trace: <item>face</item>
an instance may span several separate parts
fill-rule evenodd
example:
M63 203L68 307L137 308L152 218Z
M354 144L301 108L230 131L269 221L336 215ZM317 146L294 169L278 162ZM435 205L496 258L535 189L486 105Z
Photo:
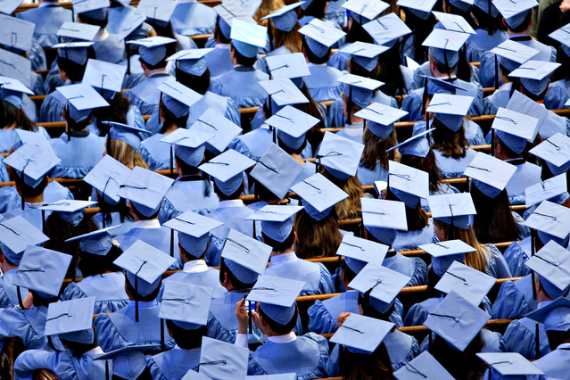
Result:
M446 233L444 226L439 223L435 222L437 223L434 223L434 230L435 234L440 241L444 241L447 240Z

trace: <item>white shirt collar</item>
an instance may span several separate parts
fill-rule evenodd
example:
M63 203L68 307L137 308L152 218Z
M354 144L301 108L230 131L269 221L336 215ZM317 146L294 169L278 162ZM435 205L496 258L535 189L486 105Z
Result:
M288 334L277 336L273 336L267 337L267 340L273 343L281 344L285 343L289 343L294 341L298 338L294 332L291 332Z
M245 206L244 202L240 199L235 199L233 200L228 200L220 201L218 207L219 209L223 208L240 207L245 207Z
M197 260L192 260L185 263L183 268L183 272L188 273L200 273L208 271L208 267L205 261L206 260L199 259Z
M296 256L295 252L290 252L286 253L280 254L273 256L271 256L270 261L271 265L278 265L283 263L297 260L297 256Z
M135 222L134 221L134 226L135 228L146 229L157 229L161 227L159 220L156 218L157 219L143 220Z

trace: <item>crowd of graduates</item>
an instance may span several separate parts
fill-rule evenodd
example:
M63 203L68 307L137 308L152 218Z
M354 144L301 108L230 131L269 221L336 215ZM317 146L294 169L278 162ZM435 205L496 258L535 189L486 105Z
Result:
M133 379L174 380L313 379L335 377L347 380L387 379L410 380L570 380L570 196L568 172L570 165L570 25L565 4L549 6L535 35L537 0L304 0L224 0L215 4L170 0L73 0L71 6L49 0L22 9L20 0L0 0L0 352L13 361L0 367L0 377L29 380L41 375L60 380Z

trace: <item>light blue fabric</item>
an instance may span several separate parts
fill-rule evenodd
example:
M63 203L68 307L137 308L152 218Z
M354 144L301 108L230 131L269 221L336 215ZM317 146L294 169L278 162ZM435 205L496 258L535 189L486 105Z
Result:
M61 380L86 380L103 379L105 375L104 361L95 361L93 352L88 352L78 357L73 355L68 351L54 351L38 350L34 349L25 351L18 356L14 364L15 376L15 380L31 380L35 378L34 371L41 369L46 369L52 372Z
M562 379L566 378L570 370L570 344L568 343L559 345L556 350L533 362L534 365L545 373L540 378L540 380L545 380Z
M490 114L496 114L497 110L501 107L505 108L507 105L510 98L511 86L513 85L509 82L501 85L494 93L486 97L487 103L489 104Z
M119 6L117 7L112 7L108 9L108 18L107 29L110 33L115 34L121 34L123 33L121 29L124 27L124 22L127 17L134 11L136 11L136 8L131 6ZM146 38L150 36L152 28L149 24L143 22L143 23L132 31L125 37L125 41L129 41L133 40Z
M247 296L247 292L237 291L230 291L220 297L214 298L210 306L210 311L215 319L219 322L223 329L227 331L234 341L238 331L238 322L235 313L235 304ZM248 333L248 343L261 343L263 338L262 332L253 324L251 333ZM300 331L300 323L298 323L297 331Z
M58 43L57 32L63 23L72 21L72 13L70 10L52 3L47 3L43 2L38 8L26 10L26 11L17 13L16 17L35 23L34 35L34 39L37 40L42 47L50 47Z
M513 319L520 318L534 310L536 307L536 302L534 299L532 287L532 277L529 275L520 280L513 282L508 282L501 284L496 298L492 306L491 316L495 319Z
M143 115L150 115L158 109L160 100L161 93L158 88L162 82L171 77L166 73L156 73L146 78L124 93L130 103L138 107Z
M415 249L423 244L427 244L431 243L434 235L433 223L430 218L430 222L423 228L419 230L413 231L396 231L396 235L392 244L392 249L395 249L397 251L405 249Z
M429 313L436 309L438 305L442 302L443 298L441 297L435 297L433 298L429 298L421 302L416 303L411 306L407 313L405 317L404 324L408 326L422 325L427 318Z
M90 133L84 137L72 137L68 140L68 135L65 133L59 137L51 140L51 144L54 151L61 161L51 172L51 176L55 177L78 178L83 178L99 161L105 154L105 138L99 137Z
M213 92L223 96L229 97L240 107L250 107L262 105L267 97L267 93L263 89L257 82L269 79L267 74L258 70L241 66L237 66L232 70L227 72L217 77L212 80L210 90Z
M157 133L141 142L140 151L141 156L148 165L150 170L171 169L171 144L159 141L165 137L165 135L161 133ZM172 163L174 166L174 158L172 155Z
M526 261L530 258L531 246L531 238L525 238L524 240L518 241L513 242L505 251L503 255L508 265L512 275L516 277L521 276L525 276L531 273L531 270L525 265Z
M12 337L21 338L24 348L29 349L41 349L47 347L47 340L44 334L44 329L47 312L47 307L33 307L29 309L21 309L17 306L13 306L2 309L0 313L0 350L3 350L6 339Z
M492 49L508 39L508 34L498 28L493 34L489 34L486 29L479 28L475 30L476 34L470 36L466 43L466 53L468 62L479 61L480 59L481 53L488 51ZM485 86L488 84L483 84L481 85Z
M374 169L370 169L365 167L360 163L357 170L356 176L360 182L364 185L373 185L375 181L387 181L388 177L388 170L381 165L378 161Z
M123 251L125 251L138 240L140 240L166 253L170 253L170 229L160 226L162 227L152 229L135 227L130 230L124 235L117 237L119 244ZM174 247L178 246L178 242L177 234L175 234L174 241Z
M430 69L430 65L429 61L420 65L414 72L414 82L413 86L416 90L424 87L427 76L433 76L433 75ZM468 83L480 87L479 78L478 68L471 65L471 77L468 82L458 79L452 82L459 81L463 84Z
M219 204L219 198L213 190L213 183L209 181L178 178L166 195L159 214L159 221L163 223L187 211L191 210L195 212L206 213L210 210L216 209Z
M315 101L320 102L327 100L342 98L343 92L343 85L339 81L343 74L338 70L325 64L320 65L309 63L308 66L310 72L310 76L303 78L303 80L310 94Z
M205 34L212 33L215 26L217 15L216 11L211 7L205 5L198 2L188 2L177 4L174 10L170 21L173 29L176 33L187 36L191 36L197 34Z
M3 274L0 278L0 308L2 308L19 305L17 291L18 293L18 287L13 284L13 281L16 275L16 270L9 270ZM20 293L22 300L27 296L28 292L25 288L20 288Z
M65 103L61 101L61 97L58 96L55 92L51 92L46 96L41 105L40 110L39 116L38 120L46 122L63 121L63 112L65 107Z
M226 293L226 289L220 284L219 273L219 269L208 267L207 271L199 272L189 272L181 271L175 273L166 279L165 282L179 282L190 283L197 286L202 286L210 288L212 298L216 298L223 297Z
M570 79L561 79L550 84L545 96L544 101L546 108L551 109L558 109L565 108L565 104L570 97Z
M109 313L117 311L123 308L127 305L128 297L125 290L125 277L123 273L119 272L112 272L83 278L79 283L69 283L61 296L61 300L68 300L80 298L96 297L95 309L94 314L105 313Z
M498 279L501 278L508 278L512 276L507 263L504 258L502 254L495 245L491 244L485 244L485 248L487 248L490 254L487 268L485 272L489 275Z
M508 182L506 188L509 198L511 204L525 204L525 199L524 192L526 188L541 182L541 168L537 165L525 161L524 163L515 165L517 169L512 180Z
M427 265L421 258L415 257L408 257L404 256L399 253L397 253L384 259L383 265L391 269L410 277L410 281L405 286L414 286L426 284L427 278Z
M267 149L273 142L273 136L271 130L266 127L260 127L237 137L230 143L229 148L234 150L254 160L259 160L263 155Z
M93 46L95 53L96 59L112 63L119 64L126 64L126 57L125 46L124 41L117 36L113 34L108 34L106 38L102 39L96 40Z
M200 363L201 348L191 349L184 349L176 347L153 356L146 356L146 364L151 376L152 380L165 380L182 379L188 370L193 370L197 371Z
M502 338L502 344L505 348L505 352L517 352L530 360L537 359L536 354L536 326L537 322L528 318L523 318L521 319L513 320L508 326ZM540 355L543 356L550 352L548 338L543 324L539 322L539 331Z
M208 40L205 46L207 48L214 48L214 50L205 57L212 78L217 77L225 73L230 72L233 68L232 62L230 54L230 44L216 44L214 40Z
M454 178L463 176L464 171L467 166L475 156L476 152L470 149L467 150L465 157L457 159L450 157L445 157L438 149L432 149L436 160L436 164L440 170L443 178Z

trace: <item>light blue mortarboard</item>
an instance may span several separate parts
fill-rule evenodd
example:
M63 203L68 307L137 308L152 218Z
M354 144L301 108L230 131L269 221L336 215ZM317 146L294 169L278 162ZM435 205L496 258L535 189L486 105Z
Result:
M232 149L230 149L210 160L200 165L199 169L213 178L218 189L224 194L229 196L235 193L243 183L243 172L255 165L255 161L254 161Z
M144 135L150 135L153 133L148 130L139 128L126 124L116 122L112 121L101 121L102 124L109 127L108 136L109 140L116 140L124 142L130 146L135 150L138 151L141 143L144 138L141 138L141 135L147 137Z
M459 61L459 51L463 46L469 37L469 34L442 29L435 28L422 43L422 46L426 46L429 47L430 56L435 59L436 62L451 68L456 67Z
M167 254L140 240L138 240L113 262L116 265L126 271L126 277L130 284L139 295L144 297L150 294L160 286L161 282L161 276L176 260Z
M237 136L241 134L242 130L239 126L235 124L214 108L210 108L202 113L198 119L190 126L190 130L194 132L202 132L207 135L211 135L206 142L206 146L210 152L216 153L221 153L225 151L230 144Z
M309 23L302 27L298 32L304 36L305 36L305 42L312 53L319 57L324 57L332 46L344 37L346 33L338 29L331 23L315 18Z
M476 34L475 30L472 27L465 19L463 16L454 14L434 11L433 13L445 29L451 31L470 34Z
M426 111L435 114L435 118L441 122L446 127L456 133L463 125L463 119L468 112L474 99L474 98L470 96L439 93L436 93L431 100Z
M279 198L284 198L288 191L295 183L299 175L304 168L298 163L287 153L275 144L271 144L268 148L265 153L258 161L250 173L251 177L257 181Z
M525 189L525 204L529 207L542 202L542 201L549 200L556 203L561 203L569 198L568 191L567 178L566 173L561 174L530 186Z
M472 184L478 188L483 194L489 198L494 199L504 190L511 179L515 174L517 170L516 166L487 154L478 151L475 156L465 168L464 175L472 179Z
M22 52L27 52L32 49L33 33L34 33L35 25L33 22L27 21L20 18L13 17L0 14L0 22L4 32L0 34L0 44Z
M175 117L179 118L189 114L189 108L195 103L201 99L202 95L189 88L172 78L169 78L159 84L158 89L162 94L161 100L163 104Z
M42 244L50 239L33 225L21 216L16 216L11 218L0 219L0 249L5 258L10 264L17 265L19 264L22 254L28 246Z
M17 269L13 281L14 285L26 288L34 291L43 298L48 299L59 295L67 270L72 260L72 256L63 253L34 246L28 246L24 253Z
M394 123L403 117L408 114L408 112L386 105L379 103L372 103L367 106L356 113L354 115L367 121L366 126L370 132L380 139L384 140L390 137L394 128Z
M162 203L164 197L172 184L174 180L147 169L135 167L131 171L129 176L120 187L119 196L130 201L137 211L146 217L156 214Z
M403 365L401 368L394 372L394 377L398 380L456 380L449 373L428 351L424 351L412 360Z
M208 337L203 337L200 354L199 373L213 379L242 379L246 377L248 365L249 350L240 346L213 339Z
M287 105L265 121L266 124L277 129L277 133L281 143L292 149L299 149L305 141L305 134L314 126L320 122L320 120L294 107Z
M240 19L248 21L252 20L251 19L251 15L243 6L244 4L240 2L235 2L223 1L222 3L214 8L218 15L217 23L222 34L226 39L230 39L231 33L231 27L235 19Z
M358 41L346 45L339 50L339 52L350 55L353 63L357 63L361 67L370 72L375 69L378 64L378 57L383 53L389 49L389 47L385 46Z
M496 18L499 14L499 12L493 4L492 0L474 0L474 6L485 12L485 13L493 18Z
M340 344L347 347L349 351L362 354L370 354L374 352L394 327L394 323L353 313L346 319L331 338L331 343Z
M176 6L178 2L171 0L141 0L136 9L146 15L147 19L152 20L158 23L162 26L165 26L169 24L173 13Z
M203 75L208 68L207 64L204 57L214 50L213 48L203 48L201 49L193 49L183 50L176 53L168 57L167 61L174 61L176 65L176 68L180 70L185 73L195 76L199 76Z
M282 242L286 240L291 234L293 230L294 215L304 208L299 206L275 205L266 205L248 217L249 220L254 220L261 221L262 232L275 241Z
M106 201L110 202L112 204L117 204L121 199L119 195L120 187L129 175L130 169L109 155L105 155L84 178L85 182L90 185L102 194Z
M495 131L496 136L512 151L518 154L523 153L528 144L533 142L538 132L538 119L528 115L515 111L517 108L515 103L508 105L509 108L499 108L495 116L492 127Z
M263 18L263 20L270 19L274 28L281 31L286 32L292 31L297 24L298 19L297 16L297 9L303 2L296 2L285 6L271 13Z
M348 198L348 194L321 174L317 173L299 182L291 188L302 200L302 204L306 213L314 220L320 221L328 217L336 204Z
M423 126L423 131L419 130L417 131L414 125L414 133L411 137L396 145L391 147L386 150L387 154L393 150L398 149L401 155L406 156L406 155L419 157L424 159L430 151L430 144L427 137L435 128L427 130Z
M16 133L18 137L19 143L15 146L19 147L26 144L38 145L42 145L47 143L50 144L50 139L40 131L29 131L17 128Z
M366 31L374 40L378 45L392 46L397 42L399 38L411 33L412 33L411 29L394 13L390 13L363 25L363 27Z
M429 196L428 201L430 208L432 211L432 217L433 219L461 229L469 229L472 225L474 221L474 215L476 215L476 210L470 193L458 193L454 194L441 194Z
M28 87L33 87L32 68L31 60L26 57L14 52L0 48L0 74L14 78L19 80Z
M548 168L554 175L565 173L570 167L570 157L567 152L570 152L570 137L567 136L561 133L557 133L534 147L528 152L534 155L545 161Z
M429 313L424 325L458 350L463 352L485 325L490 318L489 314L475 306L470 302L452 290L444 299L433 311Z
M389 4L379 0L349 0L341 6L349 12L347 12L354 21L360 24L363 24L370 21L375 19L377 17L389 7Z
M555 40L560 43L561 48L566 55L566 56L570 56L570 22L564 26L560 28L549 34L549 37Z
M117 377L126 379L137 378L144 372L146 364L144 352L152 351L156 351L160 349L160 344L138 344L136 345L130 345L114 349L96 356L95 356L94 360L105 360L105 367L110 369L106 380L111 380L116 375Z
M169 144L174 145L174 153L176 157L189 166L196 167L203 161L206 147L205 146L206 141L215 135L215 131L211 130L178 128L178 129L162 138L161 141Z
M549 240L553 240L561 245L566 246L568 242L568 236L570 233L570 209L564 206L548 201L543 201L523 223L528 227L537 230L537 235L543 244L547 244Z
M45 336L51 336L58 335L61 340L83 344L90 344L94 343L95 336L93 326L93 318L95 307L96 297L88 297L86 298L79 298L66 301L61 301L50 304L47 311L45 326Z
M407 207L414 209L420 203L420 199L427 199L429 195L429 175L427 172L408 166L407 166L395 161L389 161L389 167L388 182L391 192L401 201L405 203Z
M364 149L364 145L330 132L325 132L325 134L318 151L317 158L319 164L326 168L329 173L340 180L346 180L350 177L356 175L361 156Z
M122 86L126 73L127 68L126 65L121 65L99 60L89 59L87 63L82 81L82 83L86 84L98 89L102 90L102 95L108 99L112 99L114 95L122 90Z
M447 269L435 287L435 289L447 294L452 291L454 291L477 307L495 284L495 278L480 271L467 266L460 262L454 261Z
M270 98L277 106L282 107L287 105L302 104L310 103L308 99L296 85L290 79L282 78L283 79L264 80L257 83L263 88Z
M519 78L521 83L524 87L527 90L534 95L538 96L544 92L548 86L551 76L557 68L561 66L560 63L536 60L528 60L510 73L509 76L512 77Z
M510 39L508 39L497 46L490 50L490 52L495 54L500 57L499 63L509 72L513 71L520 65L529 60L540 53L538 50L534 48L515 41Z
M305 285L304 281L299 281L268 275L261 275L254 287L247 297L247 301L255 301L259 303L259 308L272 320L282 325L288 324L292 319L297 308L296 303L296 299Z
M567 275L570 273L570 256L564 247L552 240L551 240L539 251L528 259L525 264L532 270L539 275L539 279L546 293L552 298L556 298L563 295L567 291L570 286L570 276Z
M13 168L16 172L23 180L26 185L35 188L40 184L53 168L59 164L60 160L55 154L49 144L24 144L4 160L4 164Z
M58 56L66 59L78 65L84 65L87 63L89 54L89 48L91 48L94 42L67 42L65 43L60 43L53 46L54 49L57 49Z
M83 23L75 22L64 22L60 27L57 32L57 36L64 41L70 42L75 41L82 41L93 42L100 29L98 26Z
M122 225L117 225L75 236L64 241L70 243L75 241L79 241L80 251L89 255L106 256L113 246L113 239L114 233L120 233Z
M448 241L426 244L420 245L419 248L423 250L432 257L431 269L438 277L442 277L452 264L454 261L463 262L465 254L471 253L477 250L461 240L448 240Z
M346 92L351 100L358 106L362 108L367 107L371 102L376 90L385 84L380 81L362 76L346 73L337 81L351 87Z
M404 7L405 8L418 17L425 20L430 16L431 12L437 1L438 0L398 0L396 4L400 7Z
M503 17L506 23L510 29L515 29L521 25L528 16L532 10L534 8L538 6L537 0L494 0L492 4L496 7Z
M291 54L285 54L266 56L266 63L273 79L295 79L310 76L310 72L305 57L302 53L295 53Z
M34 95L33 91L26 87L21 81L17 79L4 76L0 76L0 98L4 101L9 103L16 107L21 109L23 106L23 94L30 95Z
M57 94L65 105L67 105L67 111L70 118L78 124L91 116L91 112L95 109L109 106L108 102L92 87L86 84L81 83L77 84L73 84L56 88Z
M106 18L108 9L110 6L110 0L72 0L73 9L76 14L82 14L86 16L95 20L103 20Z
M152 65L156 65L167 58L167 53L168 51L166 46L173 43L177 43L175 39L166 37L158 36L153 36L142 39L130 41L126 42L139 47L138 51L141 59L148 64Z
M404 231L408 231L408 226L404 202L366 198L361 198L361 204L363 224L366 229L374 238L383 243L391 245L396 230Z
M146 21L146 15L135 8L130 7L130 0L123 0L123 6L124 8L117 12L110 12L107 27L108 33L116 35L121 40L126 40L128 36L140 27Z
M560 297L540 308L526 315L525 317L532 319L543 324L546 331L555 331L566 332L570 330L570 299L562 297Z
M453 78L451 79L444 77L432 77L434 76L420 74L420 77L424 78L427 83L427 92L429 96L439 93L452 94L456 94L458 90L463 90L463 88L457 85L452 82Z
M8 15L13 13L20 5L23 1L24 0L3 0L0 4L0 12Z
M492 369L493 373L498 373L505 379L514 379L516 378L521 379L534 376L543 375L543 371L538 368L526 358L517 352L489 352L487 353L478 353L477 356L487 364Z
M159 317L162 319L170 320L177 326L183 329L190 330L198 329L199 327L207 325L212 295L211 296L212 289L207 287L185 282L165 281L164 287L160 301Z
M336 253L339 256L343 256L345 260L345 263L351 271L357 274L369 263L376 263L381 266L389 248L387 245L356 237L349 234L345 234L341 243Z
M267 43L267 28L254 23L238 19L236 19L232 22L230 39L231 38L233 47L241 54L246 57L251 58L256 57L259 49L265 47Z
M58 201L50 203L45 203L40 206L38 210L46 211L50 211L58 214L59 218L70 224L75 227L77 227L84 217L84 209L88 207L92 206L96 204L96 202L76 200L69 200L63 199Z
M251 284L256 282L260 274L264 273L272 251L272 247L250 237L245 235L234 229L230 229L222 250L221 256L230 272L241 282L247 284Z
M210 237L210 232L223 225L223 223L211 218L189 211L188 211L170 220L164 224L164 227L172 229L178 232L178 240L179 244L186 252L194 257L202 257L207 247Z

